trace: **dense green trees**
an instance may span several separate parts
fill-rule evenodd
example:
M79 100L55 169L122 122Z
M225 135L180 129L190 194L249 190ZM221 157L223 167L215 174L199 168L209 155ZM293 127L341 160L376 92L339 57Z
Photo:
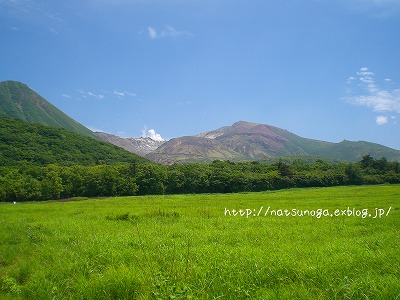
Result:
M90 137L80 135L76 133L59 128L24 122L24 121L0 117L0 166L17 166L34 165L41 166L51 164L70 166L75 165L88 165L115 164L123 162L127 163L134 161L143 163L149 161L144 158L113 145Z
M104 164L91 166L62 166L54 164L43 166L28 165L20 167L0 166L0 201L29 201L68 198L80 196L93 197L128 195L163 194L196 193L225 193L269 190L296 187L319 187L344 185L392 183L400 183L400 162L389 162L385 158L377 159L365 155L359 163L334 163L318 160L313 163L306 163L300 160L296 160L290 163L280 161L273 164L265 164L257 162L243 162L235 163L227 161L215 161L209 164L194 164L165 166L148 163L143 164L135 161L118 165L108 165Z

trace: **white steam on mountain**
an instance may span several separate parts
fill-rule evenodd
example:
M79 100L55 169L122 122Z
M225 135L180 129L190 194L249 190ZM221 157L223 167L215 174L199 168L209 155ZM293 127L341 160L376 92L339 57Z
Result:
M156 133L157 132L153 129L151 129L147 131L147 127L145 126L142 131L142 137L145 138L149 138L155 141L165 141L161 136L160 134Z

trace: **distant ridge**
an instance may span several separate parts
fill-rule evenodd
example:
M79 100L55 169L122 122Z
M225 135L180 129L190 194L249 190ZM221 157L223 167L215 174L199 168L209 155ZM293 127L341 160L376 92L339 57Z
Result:
M123 148L128 151L139 155L144 156L152 152L166 141L156 141L148 137L134 138L123 138L115 135L102 132L94 132L94 134L102 140Z
M97 139L93 132L68 116L26 85L20 82L14 81L4 81L0 83L0 116L23 120L24 121L32 123L37 123L49 126L57 127L66 129L85 136L89 136Z
M400 151L377 144L363 141L354 142L345 140L339 143L335 143L303 138L283 129L269 125L241 121L235 123L231 126L227 126L207 132L201 133L196 136L176 138L166 142L146 157L153 161L163 164L197 162L209 162L216 159L237 161L250 160L262 161L278 157L310 157L341 161L360 161L364 155L368 154L376 158L384 157L393 161L400 161Z

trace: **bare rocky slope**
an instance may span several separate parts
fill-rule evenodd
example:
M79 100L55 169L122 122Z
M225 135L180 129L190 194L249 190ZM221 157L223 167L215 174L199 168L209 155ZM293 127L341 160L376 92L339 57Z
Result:
M108 142L120 147L128 151L139 155L144 156L154 151L166 141L156 141L148 137L142 138L124 138L114 135L102 132L95 132L94 134L101 139Z
M217 159L222 160L242 161L243 160L266 160L274 157L287 156L293 156L297 157L306 156L310 156L324 158L332 160L351 161L357 161L361 160L363 156L368 154L376 158L386 157L389 160L400 161L400 151L377 144L362 141L354 142L345 140L339 143L335 143L303 138L283 129L269 125L241 121L235 123L231 126L226 126L215 130L202 133L196 136L175 138L168 141L146 156L149 159L158 163L169 164L176 162L182 163L193 162L209 162Z
M149 159L155 162L163 164L198 162L209 162L215 160L246 160L246 157L239 153L232 150L215 140L203 137L193 136L189 136L185 137L175 138L168 141L151 153L146 156Z

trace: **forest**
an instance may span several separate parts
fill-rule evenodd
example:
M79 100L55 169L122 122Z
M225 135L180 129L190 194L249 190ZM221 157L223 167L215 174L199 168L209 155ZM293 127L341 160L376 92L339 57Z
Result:
M67 199L78 197L90 197L171 194L227 193L248 192L255 192L290 188L313 187L323 187L345 185L361 185L365 184L400 183L400 162L389 162L386 158L375 159L369 155L365 155L359 162L327 162L319 159L311 163L298 159L291 162L280 161L270 164L255 162L241 162L217 161L207 164L196 163L183 165L177 164L166 166L149 163L143 163L135 161L113 165L103 164L86 166L82 165L74 165L70 166L54 164L45 165L5 166L0 166L0 201L33 201Z
M42 166L52 164L63 166L82 165L115 164L134 161L141 162L148 162L148 160L111 144L64 129L35 123L29 123L21 120L3 117L0 117L0 166L17 166L22 167L28 165L37 165Z

